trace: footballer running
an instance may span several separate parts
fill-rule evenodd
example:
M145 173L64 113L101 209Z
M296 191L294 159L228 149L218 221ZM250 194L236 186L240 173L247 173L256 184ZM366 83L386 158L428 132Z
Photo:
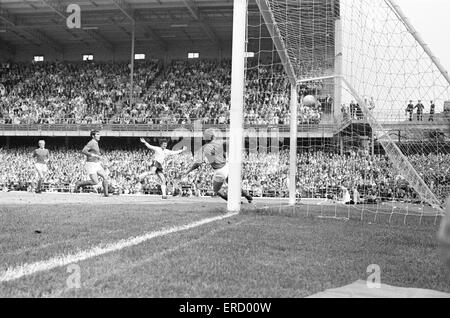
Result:
M106 172L103 167L101 160L102 158L99 146L100 132L95 130L90 133L91 139L83 149L82 154L86 156L85 169L90 179L86 181L76 182L75 189L76 193L80 188L87 186L92 186L96 190L100 187L100 183L98 177L101 177L103 180L103 195L108 198L108 176Z

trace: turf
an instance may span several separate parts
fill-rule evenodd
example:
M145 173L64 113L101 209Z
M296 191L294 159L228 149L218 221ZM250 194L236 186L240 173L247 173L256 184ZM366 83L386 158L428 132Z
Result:
M440 262L436 241L437 225L424 223L417 225L361 222L358 218L344 221L300 215L276 215L248 211L234 217L150 240L139 245L79 262L81 273L81 289L69 289L66 282L70 275L65 267L39 273L8 282L0 283L0 297L303 297L332 288L339 287L367 277L366 269L371 263L381 266L381 283L398 286L421 288L450 292L450 283ZM48 259L56 255L123 239L171 226L185 224L224 213L225 205L215 201L206 204L154 205L141 204L125 205L42 205L31 207L16 205L0 206L0 270L21 264ZM36 228L43 233L35 233Z

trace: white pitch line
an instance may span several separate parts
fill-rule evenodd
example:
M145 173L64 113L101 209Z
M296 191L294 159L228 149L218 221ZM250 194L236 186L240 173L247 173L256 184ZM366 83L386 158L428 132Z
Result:
M160 230L147 233L147 234L118 241L119 242L100 245L96 246L90 249L78 252L74 254L60 255L44 261L40 261L29 264L26 263L13 268L9 268L0 272L0 282L6 282L14 280L40 272L51 270L60 267L86 260L95 257L109 253L122 250L122 249L134 246L155 238L201 226L210 223L232 217L239 213L229 213L224 215L205 219L181 226L176 226Z

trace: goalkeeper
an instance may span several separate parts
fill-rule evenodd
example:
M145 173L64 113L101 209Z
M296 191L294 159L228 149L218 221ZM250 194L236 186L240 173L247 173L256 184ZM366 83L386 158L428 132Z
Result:
M226 192L221 191L224 181L228 182L228 163L226 159L226 141L218 139L216 134L212 128L205 130L203 137L206 143L196 154L194 163L190 169L186 172L186 176L193 171L199 168L204 161L204 157L209 163L214 170L213 183L213 188L214 194L219 196L225 200L229 199ZM253 199L251 195L246 192L245 190L241 189L241 194L247 199L248 203L251 203Z

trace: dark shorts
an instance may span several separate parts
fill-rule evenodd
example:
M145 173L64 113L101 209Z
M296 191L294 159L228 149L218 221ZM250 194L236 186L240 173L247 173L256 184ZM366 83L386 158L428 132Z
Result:
M164 173L162 165L157 161L153 160L151 167L156 167L156 171L154 172L159 173Z

